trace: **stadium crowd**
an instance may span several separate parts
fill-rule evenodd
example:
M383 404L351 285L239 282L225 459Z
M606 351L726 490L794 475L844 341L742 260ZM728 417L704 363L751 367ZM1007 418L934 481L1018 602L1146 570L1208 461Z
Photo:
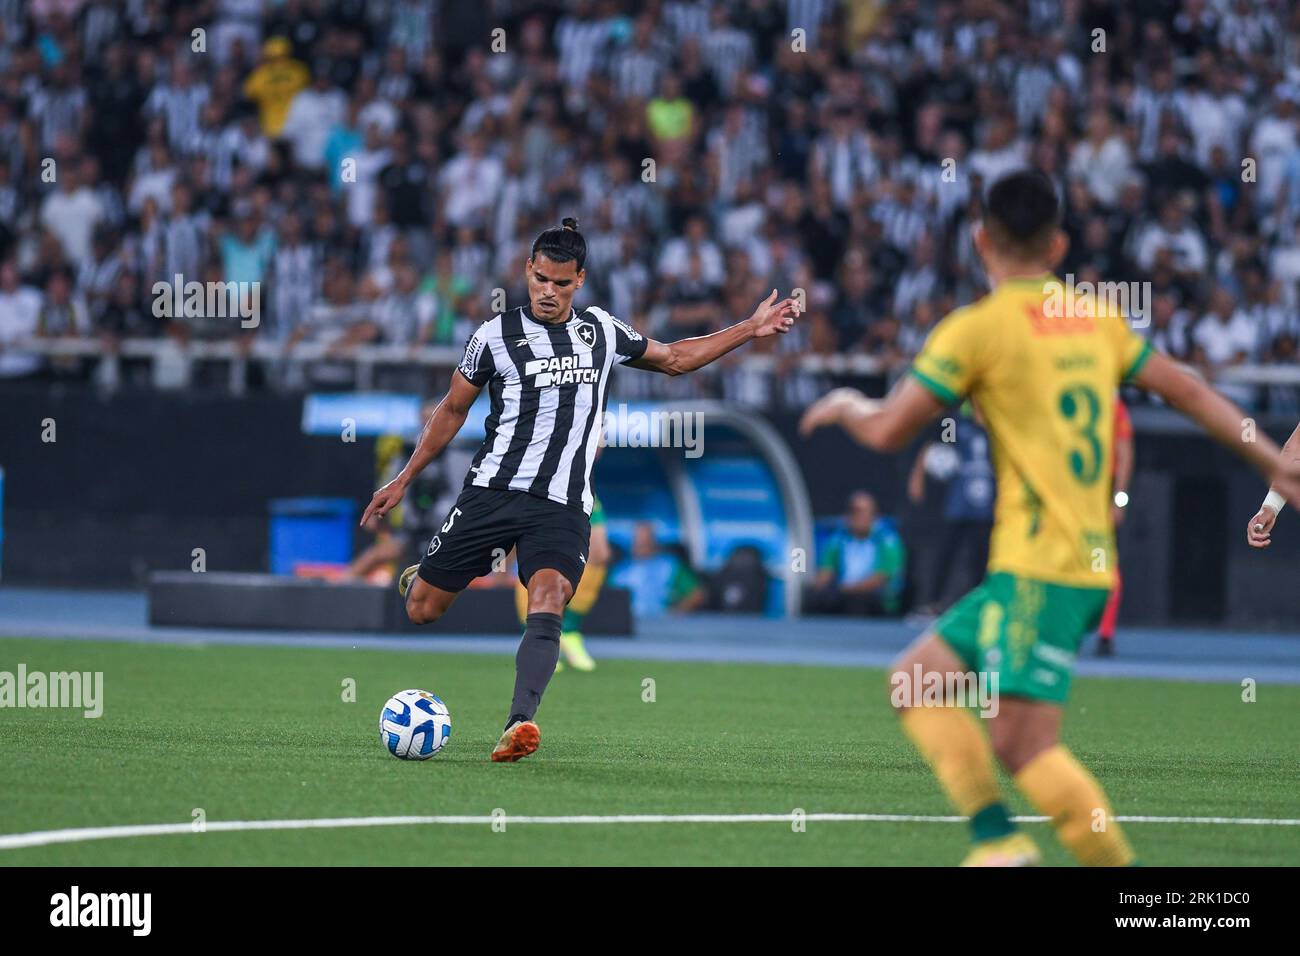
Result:
M568 214L580 217L591 251L581 303L600 303L658 339L697 334L743 318L770 288L806 290L808 314L794 335L763 341L707 373L668 383L651 376L620 376L621 396L708 394L755 405L802 405L837 381L803 356L872 355L887 379L906 364L938 317L984 291L970 236L984 184L1027 163L1050 172L1065 198L1071 251L1063 269L1080 281L1144 282L1146 335L1211 375L1228 364L1294 363L1300 326L1300 7L1285 0L844 0L555 0L549 3L430 0L0 0L0 377L86 375L85 366L24 353L20 342L33 335L97 337L107 351L126 336L331 342L341 356L352 343L459 345L496 306L523 302L522 265L534 234ZM258 283L262 313L255 331L209 313L156 317L155 282ZM1244 403L1288 412L1298 406L1295 388L1223 386Z

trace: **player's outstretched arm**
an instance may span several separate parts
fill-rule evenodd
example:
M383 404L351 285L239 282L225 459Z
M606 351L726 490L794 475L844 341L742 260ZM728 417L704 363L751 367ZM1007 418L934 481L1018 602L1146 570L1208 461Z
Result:
M860 444L882 452L896 452L906 447L925 425L942 412L944 405L931 392L912 377L907 375L884 400L869 399L853 388L842 388L834 390L811 405L805 412L800 423L800 431L805 437L822 427L839 426Z
M364 526L372 515L381 518L400 503L410 482L439 455L463 425L469 410L482 388L474 385L458 370L453 371L451 384L447 392L425 424L416 447L404 468L394 479L376 491L362 516L360 524Z
M631 367L660 372L674 376L694 371L710 363L752 339L788 332L799 314L797 301L788 297L778 302L775 288L766 300L760 304L748 319L712 334L666 343L649 340L644 355L627 363Z
M1253 548L1267 548L1271 541L1271 532L1279 514L1287 499L1272 484L1259 510L1250 520L1247 526L1247 541ZM1300 462L1300 423L1282 447L1281 455L1284 462Z
M1170 405L1197 423L1213 438L1242 457L1259 470L1282 497L1300 501L1300 465L1300 461L1285 460L1275 443L1265 435L1252 432L1250 440L1243 440L1243 425L1248 416L1239 408L1200 379L1185 371L1165 355L1155 352L1142 368L1134 381L1141 387L1157 393Z

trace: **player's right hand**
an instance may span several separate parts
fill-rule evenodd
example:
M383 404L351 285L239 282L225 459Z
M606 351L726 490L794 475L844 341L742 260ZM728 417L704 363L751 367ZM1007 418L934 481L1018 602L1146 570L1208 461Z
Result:
M397 478L376 491L361 518L360 524L363 528L372 516L382 518L402 501L406 487Z
M1269 507L1261 507L1259 511L1249 522L1247 528L1247 540L1249 545L1255 548L1264 548L1269 547L1272 529L1278 515Z
M801 418L799 431L802 436L807 437L820 428L839 424L844 413L850 408L859 407L865 412L873 411L877 402L867 398L854 388L841 387L833 390L816 401L808 407Z

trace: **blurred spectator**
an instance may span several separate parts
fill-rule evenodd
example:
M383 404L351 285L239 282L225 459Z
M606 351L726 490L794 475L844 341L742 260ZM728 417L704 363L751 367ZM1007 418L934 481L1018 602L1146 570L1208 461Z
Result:
M814 581L805 598L805 609L810 613L868 615L896 614L900 609L906 570L906 552L901 538L891 520L879 516L875 498L865 491L857 491L850 497L844 527L833 534L822 553Z
M67 272L60 270L51 273L47 281L44 300L41 307L37 324L37 335L45 337L73 337L85 335L91 331L92 325L88 308L83 297L75 292L71 277Z
M1117 204L1121 189L1130 174L1130 156L1128 147L1121 136L1114 130L1109 111L1103 107L1092 111L1088 117L1086 138L1076 145L1070 157L1069 174L1074 178L1083 180L1091 196L1104 206L1111 207Z
M455 226L471 225L485 218L496 199L504 178L504 168L501 160L488 152L486 139L479 133L467 135L463 150L452 157L441 172L440 181L443 194L444 214L448 222Z
M264 135L271 139L278 139L282 134L293 100L308 84L310 77L306 66L292 57L292 43L284 37L272 37L263 44L261 62L246 79L243 85L244 94L258 105L260 126Z
M99 316L98 331L111 338L154 334L156 330L153 315L142 308L137 282L133 274L125 271L117 274Z
M1183 204L1179 199L1171 198L1164 202L1157 221L1151 223L1139 238L1135 255L1138 265L1149 272L1159 263L1169 265L1179 275L1198 276L1206 269L1208 254L1206 242L1200 230L1188 220Z
M219 245L222 263L222 282L250 284L261 282L274 254L276 245L274 231L267 225L260 222L250 203L244 202L235 209L235 229L222 236Z
M297 212L290 212L278 225L275 249L268 270L272 298L270 304L274 336L282 338L289 335L295 326L307 316L320 291L321 273L318 250L305 240L303 221Z
M172 61L170 79L159 83L153 88L143 106L143 114L146 118L159 117L164 121L170 149L177 153L183 152L199 125L200 114L210 98L210 90L207 85L197 82L188 58L182 54Z
M1146 336L1153 346L1179 360L1188 360L1191 355L1191 343L1189 333L1190 320L1186 313L1178 308L1178 299L1172 294L1155 295L1152 305L1152 321L1145 331Z
M861 343L871 327L887 315L888 309L885 290L876 282L875 275L861 249L850 250L845 257L838 286L839 294L831 314L831 320L836 329L839 348L846 351Z
M631 555L616 565L610 575L610 581L613 585L630 589L633 613L637 616L655 616L670 612L689 612L697 609L705 602L707 595L698 578L681 555L670 548L661 548L655 538L653 526L646 521L635 527Z
M520 269L533 235L566 214L583 220L592 252L577 306L600 304L652 334L709 329L740 318L770 287L803 289L810 307L796 334L685 379L619 376L615 396L711 397L772 407L800 403L829 380L800 361L846 353L883 373L844 370L836 376L895 375L940 317L987 290L971 239L985 186L1031 162L1057 181L1071 243L1066 272L1150 284L1151 340L1186 358L1195 344L1211 367L1223 345L1253 340L1245 362L1287 363L1300 319L1300 84L1296 12L1265 0L1144 4L1116 13L1103 4L1046 2L851 4L825 2L562 0L547 5L481 0L483 22L500 23L512 41L503 54L459 30L454 5L429 1L218 0L196 5L76 0L63 27L29 4L0 5L0 256L14 261L20 285L43 291L54 271L71 270L90 313L100 317L125 270L146 300L154 282L219 266L263 281L262 300L277 319L257 333L294 339L347 328L346 341L459 344L473 325L522 293ZM394 285L415 269L417 322ZM1260 389L1273 409L1298 400L1293 385ZM188 50L189 24L207 25L209 52ZM1106 55L1092 53L1095 27L1106 29ZM270 376L282 388L302 380Z
M345 94L331 83L327 61L316 65L312 86L297 93L290 104L283 128L283 135L291 142L295 162L305 170L315 172L324 168L326 153L326 142L331 132L346 116L348 104Z
M78 293L85 297L93 315L98 316L111 295L118 278L124 272L124 265L116 246L116 237L111 230L101 227L96 229L92 238L90 255L82 264L77 274L76 285Z
M714 287L721 285L725 277L724 260L719 247L708 236L707 220L702 215L692 215L687 221L682 235L669 239L665 244L659 262L658 271L664 279L680 279L690 276L693 269L695 280Z
M45 294L37 324L37 336L45 338L75 338L88 335L93 330L89 310L83 298L75 292L72 278L67 271L57 270L50 273L46 283ZM87 366L83 358L75 356L53 356L45 362L47 373L63 379L82 376Z
M991 116L986 122L986 133L979 147L972 152L969 159L971 170L978 177L986 189L1003 176L1028 165L1028 150L1024 142L1019 137L1014 118L1005 114Z
M681 142L694 132L696 119L696 105L684 94L681 76L671 71L662 77L660 94L649 101L647 108L647 121L651 134L663 144L669 145Z
M914 244L909 264L900 276L894 288L893 307L894 316L908 316L919 304L931 302L939 287L940 277L934 261L934 244L929 234L922 234Z
M1233 299L1226 289L1220 288L1213 295L1209 309L1197 324L1192 335L1194 359L1212 382L1223 369L1243 364L1255 355L1257 340L1257 329L1245 314L1233 309ZM1235 384L1220 384L1218 389L1238 404L1250 409L1254 404L1254 390L1251 386Z
M38 334L43 297L38 290L21 283L17 267L12 260L0 262L0 379L19 378L35 374L43 365L41 356L14 347Z
M55 166L59 187L47 197L41 206L40 223L57 237L67 258L75 265L80 265L89 257L91 250L91 238L96 226L103 217L104 211L90 184L82 182L80 165L70 159Z

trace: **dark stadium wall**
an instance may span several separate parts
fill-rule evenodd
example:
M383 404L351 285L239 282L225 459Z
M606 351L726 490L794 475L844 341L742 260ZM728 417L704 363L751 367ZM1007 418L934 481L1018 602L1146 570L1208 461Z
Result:
M204 548L208 571L268 570L268 509L272 498L307 496L345 497L363 504L374 488L374 441L360 437L353 442L301 433L301 398L274 394L237 398L188 394L122 393L108 397L86 388L4 387L0 463L5 470L3 583L17 585L107 588L142 588L150 570L188 570L194 548ZM1197 623L1260 627L1294 626L1294 582L1300 567L1300 514L1287 509L1271 548L1259 553L1245 546L1243 528L1263 497L1263 484L1230 453L1185 430L1145 429L1139 420L1138 464L1130 512L1118 538L1125 589L1123 620L1130 623ZM904 487L912 455L882 456L865 451L837 432L823 430L807 443L798 437L795 415L777 415L770 421L797 452L817 518L840 515L849 492L863 487L877 496L882 512L900 517L905 535L926 527L909 513ZM41 441L46 419L54 420L55 442Z
M243 398L186 394L120 393L108 398L88 388L6 387L0 395L4 423L0 433L0 464L5 470L3 581L8 584L106 588L141 587L150 570L189 569L194 548L204 548L207 570L266 570L269 502L274 498L322 495L367 499L373 489L374 441L359 436L354 443L302 434L300 398L269 395ZM54 420L54 442L42 441L45 420Z

